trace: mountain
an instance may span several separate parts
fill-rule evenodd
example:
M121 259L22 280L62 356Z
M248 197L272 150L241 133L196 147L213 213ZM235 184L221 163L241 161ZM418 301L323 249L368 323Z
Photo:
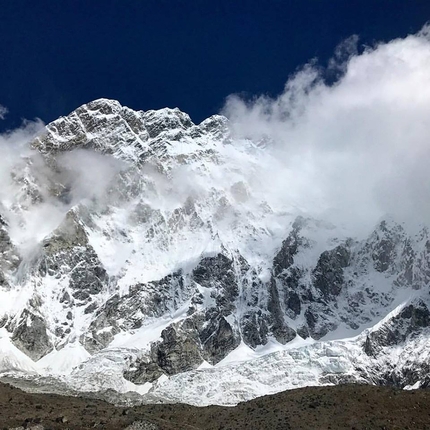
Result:
M34 389L58 392L103 392L116 402L174 401L199 405L230 404L295 387L356 382L408 388L426 387L429 382L430 233L426 225L412 228L388 217L379 221L366 237L355 237L343 227L307 215L288 195L288 183L281 177L270 177L271 166L277 163L269 142L235 138L225 117L213 116L196 126L180 109L136 112L113 101L100 98L49 124L29 145L27 150L11 158L7 180L1 193L0 220L0 374L21 385L24 380Z

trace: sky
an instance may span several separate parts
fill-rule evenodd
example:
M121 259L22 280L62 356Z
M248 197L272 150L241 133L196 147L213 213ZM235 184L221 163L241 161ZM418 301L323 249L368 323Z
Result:
M47 123L91 100L102 97L116 99L122 104L138 110L178 107L189 114L196 123L222 109L229 94L239 94L246 99L263 94L274 97L283 92L285 82L302 66L314 58L324 67L332 56L338 44L353 35L358 35L358 48L415 33L430 19L430 2L426 0L401 1L397 0L259 0L238 1L166 0L68 0L56 1L41 0L37 2L0 0L0 105L8 110L0 110L0 132L20 126L22 120L38 118Z

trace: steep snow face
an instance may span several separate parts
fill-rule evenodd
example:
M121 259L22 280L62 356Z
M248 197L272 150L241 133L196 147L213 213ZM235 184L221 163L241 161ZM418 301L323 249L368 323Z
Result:
M169 400L203 404L228 404L288 388L345 381L362 381L410 386L425 385L429 313L430 237L425 225L412 233L393 220L382 220L367 237L352 237L342 228L309 217L300 209L299 198L288 191L288 171L283 184L267 181L271 167L278 163L264 143L232 138L226 117L214 116L197 125L179 109L136 112L112 100L100 99L83 106L52 123L31 144L32 150L16 160L0 205L0 331L1 371L52 377L71 390L96 391L110 388L122 393L131 390L142 394L145 401ZM406 355L415 348L420 356Z
M100 165L85 152L64 157L64 152L84 148L111 155L123 161L120 176L114 186L110 183L110 196L104 196L103 204L109 211L91 209L93 227L89 231L91 242L111 275L115 276L126 267L140 268L141 273L130 273L123 283L155 280L182 266L188 259L192 265L199 256L218 252L222 244L258 260L262 264L272 255L287 230L291 216L285 213L290 207L274 207L268 203L264 190L257 186L259 167L267 157L264 150L250 141L231 141L225 117L213 116L196 127L187 115L176 109L163 109L159 111L135 112L113 101L98 100L78 109L70 115L47 125L47 133L34 141L34 147L51 158L58 153L68 169L76 163L85 164L84 157L90 159L86 166L89 171ZM77 171L91 180L90 175L81 168ZM253 243L256 239L260 242L257 248ZM101 178L93 178L97 184ZM72 189L69 198L76 192ZM73 159L78 154L78 161Z

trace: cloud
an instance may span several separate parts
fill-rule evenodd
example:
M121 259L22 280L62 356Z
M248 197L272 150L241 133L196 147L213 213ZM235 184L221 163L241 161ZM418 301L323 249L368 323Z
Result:
M60 224L70 208L83 202L90 204L102 198L108 189L110 182L124 167L125 163L110 157L87 150L75 150L57 156L55 160L46 158L31 146L31 141L44 130L44 124L39 120L24 121L20 127L0 135L0 180L2 184L0 191L0 213L9 225L8 230L14 244L18 246L22 255L31 257L38 244Z
M37 165L38 157L37 153L30 148L29 143L43 127L43 123L39 120L33 121L24 121L19 128L0 134L0 179L2 186L0 189L0 213L4 220L9 224L11 233L14 237L16 243L20 242L20 238L26 235L26 231L43 231L43 217L32 225L26 226L25 209L32 200L35 201L41 197L38 193L37 187L35 187L35 176L36 172L32 173L33 165Z
M270 179L262 168L263 182L272 181L278 199L293 195L298 196L300 206L310 214L329 217L338 222L354 222L358 225L372 223L385 214L391 214L398 219L410 222L427 221L430 217L430 170L427 163L430 157L430 28L426 26L418 34L364 48L360 55L357 51L357 36L352 37L337 49L326 70L314 62L306 65L287 81L283 93L275 98L261 97L251 100L245 100L235 95L228 97L223 112L230 120L232 130L236 138L247 138L268 144L268 150L276 161L270 168ZM334 67L339 71L339 78L333 83L327 82L325 74Z
M8 112L8 109L5 107L1 105L0 106L0 120L3 120Z
M108 155L85 149L75 149L75 150L63 153L57 156L57 165L60 173L57 180L68 188L68 195L66 200L72 206L81 202L101 199L104 195L111 181L123 170L127 167L127 163Z
M288 228L285 213L302 213L352 227L357 235L370 228L381 218L389 214L408 223L428 222L430 216L430 89L430 27L425 27L418 34L369 47L358 47L358 36L353 36L336 48L333 58L325 69L314 61L306 65L287 81L283 92L276 99L263 96L249 100L233 95L228 98L223 113L229 118L233 139L231 145L219 145L213 150L218 160L208 163L198 157L190 157L193 161L176 168L168 168L168 174L154 164L134 173L128 171L129 178L118 182L115 190L111 190L112 183L127 166L111 157L82 150L61 154L52 166L28 144L44 125L39 121L27 121L18 129L0 136L0 181L0 212L8 219L13 240L23 248L39 242L57 226L71 207L84 201L90 204L102 199L108 190L110 198L120 198L124 189L133 194L145 189L145 199L158 209L172 211L191 196L208 205L201 213L219 220L220 229L232 229L238 217L254 225L253 235L259 232L278 237ZM215 214L205 213L213 209ZM212 152L206 151L207 158Z

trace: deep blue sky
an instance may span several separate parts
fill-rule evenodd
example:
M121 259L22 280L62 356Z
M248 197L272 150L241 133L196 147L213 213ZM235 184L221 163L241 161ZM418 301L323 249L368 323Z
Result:
M67 113L85 102L102 97L113 98L130 107L143 110L176 106L189 113L196 123L219 110L230 93L275 95L281 92L289 75L314 56L324 65L339 42L353 34L359 34L361 43L371 44L376 41L401 37L419 30L430 17L430 0L424 0L237 0L219 1L187 0L40 0L36 1L0 0L0 103L8 108L10 113L0 124L0 130L17 126L22 119L38 117L47 122Z

